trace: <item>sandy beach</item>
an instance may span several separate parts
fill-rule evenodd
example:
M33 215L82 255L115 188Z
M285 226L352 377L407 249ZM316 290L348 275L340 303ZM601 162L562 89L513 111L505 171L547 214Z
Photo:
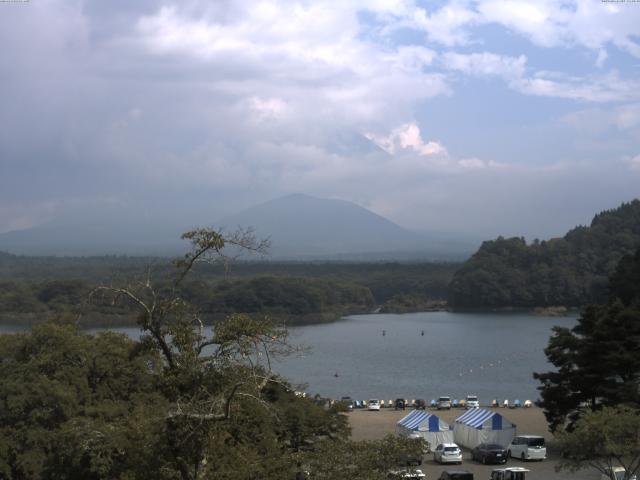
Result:
M550 433L542 410L536 407L512 409L502 408L495 409L517 427L517 434L527 434L544 436L548 445L548 459L541 462L524 462L513 459L508 460L507 466L522 466L532 471L527 476L527 480L598 480L599 476L596 471L586 470L573 474L566 472L556 472L555 468L558 462L558 454L554 447L554 436ZM393 409L383 409L379 411L355 410L348 414L354 440L369 440L380 439L389 434L394 434L397 422L411 411L411 409L397 411ZM491 470L500 466L483 465L471 460L469 451L465 450L463 456L463 463L460 467L473 472L476 479L489 479ZM427 479L437 479L447 466L436 464L429 453L423 458L423 463L419 468L427 475ZM450 425L466 410L460 409L430 411L438 416Z

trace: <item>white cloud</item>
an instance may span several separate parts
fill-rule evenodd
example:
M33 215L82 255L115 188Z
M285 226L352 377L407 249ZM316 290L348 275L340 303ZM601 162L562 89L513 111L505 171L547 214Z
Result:
M408 150L422 156L431 156L436 155L443 156L447 156L447 151L438 141L430 141L426 142L422 139L419 127L414 123L407 123L396 128L387 136L379 136L369 133L365 134L366 137L388 153L393 155Z
M470 76L486 77L497 76L503 79L509 87L523 94L547 97L563 98L580 101L597 102L608 102L631 101L640 99L640 81L633 79L624 79L615 70L605 74L592 75L585 77L571 76L561 72L546 71L528 72L526 56L522 55L516 57L504 56L487 52L466 54L447 52L441 56L442 65L449 70L458 71Z
M640 154L639 154L634 157L630 158L629 157L626 161L629 166L630 169L634 171L640 172Z
M445 68L460 71L468 75L479 76L498 76L510 80L524 76L526 69L527 58L523 55L516 57L502 56L487 52L467 54L461 54L452 52L448 52L441 57Z

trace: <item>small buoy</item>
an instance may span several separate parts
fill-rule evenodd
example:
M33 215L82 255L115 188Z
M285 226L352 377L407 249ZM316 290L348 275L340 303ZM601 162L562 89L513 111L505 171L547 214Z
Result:
M339 375L336 371L334 374L334 377L339 377Z
M424 330L421 331L421 336L424 336Z
M385 336L386 334L386 330L383 330L382 332L382 336Z

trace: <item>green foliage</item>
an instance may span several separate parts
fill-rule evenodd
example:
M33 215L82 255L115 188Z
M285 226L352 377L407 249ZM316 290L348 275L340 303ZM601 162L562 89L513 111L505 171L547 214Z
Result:
M393 305L399 305L398 298L411 299L410 306L402 307L404 312L431 308L434 302L443 301L457 265L429 263L411 264L387 263L352 264L344 263L289 263L251 262L217 265L201 262L202 256L195 259L188 280L180 283L181 295L195 306L209 323L231 312L244 312L285 318L289 324L333 321L346 314L370 312L376 304L390 303L389 311L398 311ZM0 280L0 321L35 323L62 312L70 312L81 315L84 326L135 323L135 310L128 304L118 303L114 305L101 301L85 302L86 294L99 284L119 282L111 277L139 278L144 284L146 276L139 277L139 271L149 270L164 288L171 288L171 272L159 259L128 257L57 258L51 257L19 257L2 253L0 257L0 277L7 276L9 280ZM188 240L211 246L218 246L214 237ZM181 266L190 259L180 259Z
M558 435L559 445L563 455L559 468L573 471L577 471L588 467L593 468L615 480L611 474L613 467L622 466L625 470L624 480L630 480L636 473L640 473L640 410L627 407L606 407L598 411L588 413L576 423L575 428L570 432L564 432Z
M493 241L484 242L480 248L455 275L450 285L449 301L455 307L541 307L558 305L571 306L582 306L592 302L603 302L607 295L607 280L622 257L633 253L640 244L640 200L634 200L614 210L603 212L595 216L590 227L577 227L561 238L527 244L523 238L499 238Z
M574 423L587 411L622 404L640 406L640 302L640 296L626 295L638 289L636 285L629 285L640 273L640 253L632 257L623 258L613 278L610 301L604 305L592 305L584 309L577 325L571 329L556 327L545 352L550 362L556 367L555 371L533 374L541 383L540 389L547 419L552 429L573 428ZM619 299L620 293L625 298L624 302Z
M81 478L96 479L120 477L120 472L137 470L137 457L127 453L138 449L138 441L161 429L157 413L165 408L165 400L155 390L155 377L162 367L157 354L119 334L105 333L95 336L80 333L73 326L48 323L33 328L30 332L0 336L0 432L0 477L8 480L48 478Z
M220 282L203 299L193 296L189 299L199 306L204 313L222 313L237 312L250 313L302 315L332 311L342 313L350 311L362 312L372 310L374 303L373 297L368 288L351 283L320 279L281 277L258 277L252 279Z

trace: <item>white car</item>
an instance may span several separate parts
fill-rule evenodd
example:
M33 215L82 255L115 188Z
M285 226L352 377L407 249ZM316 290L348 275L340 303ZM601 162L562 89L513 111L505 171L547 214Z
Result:
M522 460L544 460L546 457L546 449L544 437L531 435L522 435L514 437L514 438L508 448L508 456L514 458L518 458Z
M455 463L462 464L462 452L458 445L454 443L445 443L443 444L439 444L434 451L433 458L434 456L434 461L442 464L447 463Z
M491 474L490 480L525 480L526 476L526 473L530 472L530 470L520 467L506 467L508 468L494 469Z
M380 400L376 399L370 399L367 406L368 410L373 411L380 411L381 406L380 404Z
M414 480L421 479L426 479L426 475L419 469L413 469L411 470L405 470L393 471L389 472L388 477L390 479Z
M613 467L607 471L608 475L601 475L601 480L611 480L613 477L617 480L622 480L626 472L625 467ZM636 480L637 478L634 474L630 480Z
M479 408L479 401L477 396L475 395L467 395L465 403L465 408L468 409L475 408Z

